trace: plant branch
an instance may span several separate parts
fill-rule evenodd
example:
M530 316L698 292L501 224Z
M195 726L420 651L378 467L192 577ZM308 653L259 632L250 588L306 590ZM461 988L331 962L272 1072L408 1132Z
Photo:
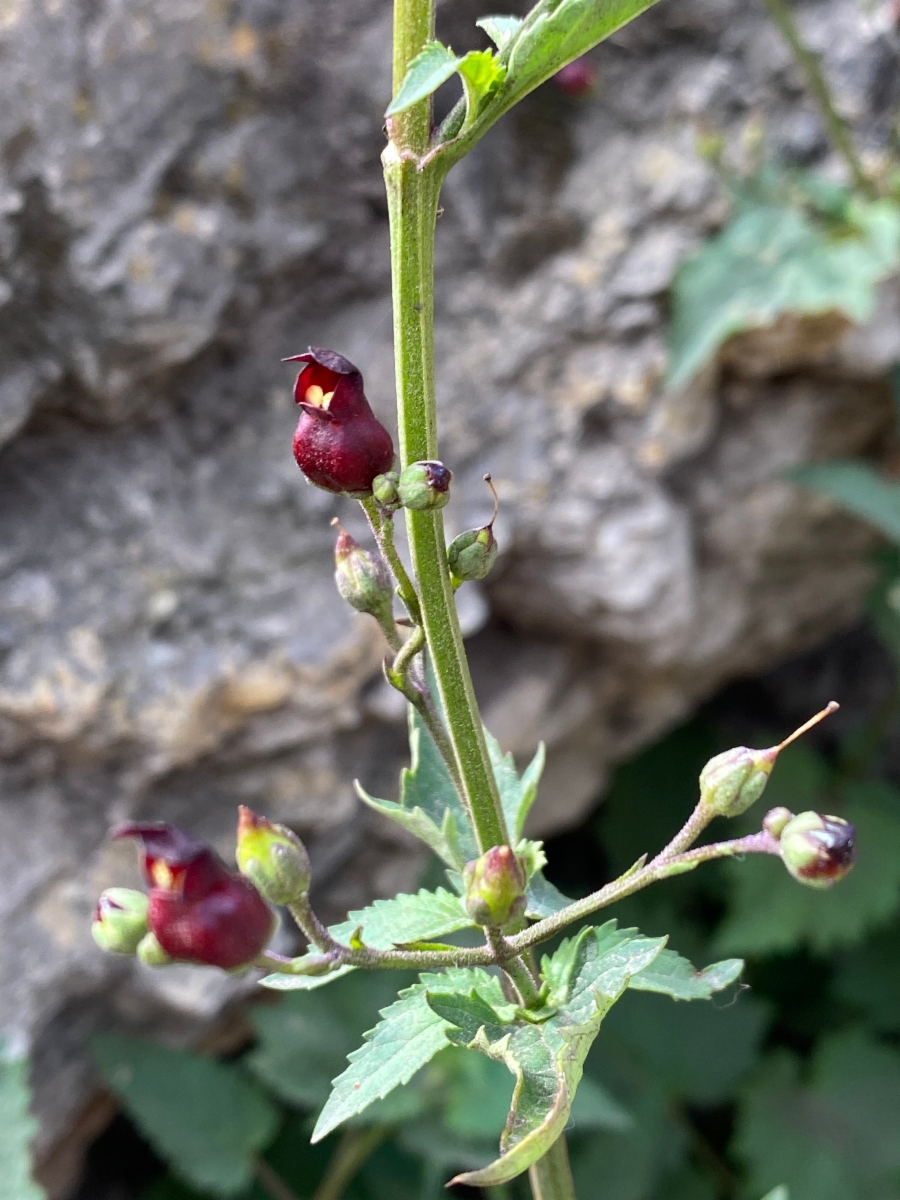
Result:
M787 0L763 0L767 11L787 42L797 63L804 75L807 87L817 106L834 149L844 160L856 187L870 198L876 194L874 185L864 168L854 145L847 123L836 109L829 86L822 70L819 58L803 41Z
M564 1133L553 1144L548 1151L529 1168L529 1178L534 1200L576 1200L576 1196L570 1167L566 1140Z
M350 1129L343 1136L330 1162L323 1178L313 1195L312 1200L341 1200L347 1187L372 1154L386 1139L390 1130L384 1126L372 1126L365 1129Z
M416 625L421 625L421 615L416 590L397 551L394 541L394 529L392 515L382 514L372 497L359 500L382 554L387 561L398 583L398 593L412 620Z
M297 1196L265 1159L257 1156L253 1161L254 1171L263 1190L274 1200L298 1200Z

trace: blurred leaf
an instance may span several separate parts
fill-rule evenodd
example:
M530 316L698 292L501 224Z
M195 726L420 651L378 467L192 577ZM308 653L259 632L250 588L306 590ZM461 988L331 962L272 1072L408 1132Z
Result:
M505 1003L498 979L479 969L469 970L455 968L440 974L422 974L419 982L402 992L395 1002L381 1012L382 1019L365 1037L363 1045L349 1055L350 1066L334 1080L334 1088L318 1118L312 1141L319 1141L344 1121L362 1112L373 1102L384 1097L397 1086L407 1083L448 1042L446 1022L432 1010L426 999L426 989L444 987L477 989L500 1005Z
M833 985L834 995L839 999L858 1008L876 1030L888 1032L900 1032L900 926L895 925L844 956L839 962Z
M252 1176L254 1155L273 1139L279 1120L278 1110L238 1067L141 1040L104 1034L93 1040L94 1055L109 1086L159 1155L189 1184L218 1195L234 1196L248 1185Z
M661 939L647 939L633 931L618 931L612 921L600 929L587 928L563 944L550 960L544 959L545 977L551 979L556 1012L540 1024L506 1021L476 993L428 992L428 1002L434 1011L457 1027L447 1031L451 1040L504 1062L517 1079L510 1114L500 1142L500 1157L488 1166L456 1177L456 1181L475 1186L492 1186L509 1181L540 1157L566 1127L575 1093L582 1074L584 1059L605 1015L625 989L631 976L649 964L662 948Z
M850 512L864 520L894 542L900 544L900 485L885 479L866 463L850 461L834 461L826 463L808 464L793 469L789 476L799 483L832 499Z
M426 44L422 51L411 61L406 74L398 91L385 113L387 117L397 115L428 96L456 73L462 60L449 49L436 40Z
M770 1059L747 1092L739 1120L737 1147L750 1166L749 1195L760 1194L781 1180L789 1189L791 1200L894 1200L900 1167L900 1053L875 1042L859 1031L848 1031L825 1040L815 1054L808 1082L802 1082L797 1062L785 1051Z
M759 855L727 864L734 884L727 915L716 935L715 945L719 952L734 952L750 955L786 951L805 945L818 952L854 943L865 933L889 920L900 904L900 793L887 783L869 782L854 785L846 790L848 800L840 814L856 825L859 860L850 875L830 890L818 891L796 883L777 858Z
M655 1195L654 1200L717 1200L719 1193L713 1182L693 1167L687 1166L673 1175L667 1176Z
M518 31L522 24L522 19L511 16L489 16L476 21L476 25L484 30L495 45L498 51L503 51Z
M753 1063L770 1019L769 1005L743 994L736 1001L721 1007L714 1004L673 1006L658 997L629 994L610 1015L605 1025L604 1040L615 1039L635 1067L664 1089L669 1096L702 1105L718 1104L724 1101Z
M11 1056L8 1050L0 1052L0 1166L0 1200L40 1200L45 1193L32 1181L30 1143L37 1131L37 1122L29 1112L30 1094L28 1083L28 1062L26 1057Z
M744 331L772 326L783 313L814 315L840 311L856 322L865 322L875 307L875 285L900 266L900 208L889 200L866 201L855 197L847 208L849 219L837 230L833 222L817 220L794 205L765 203L743 210L734 221L680 268L673 283L668 385L682 386L710 361L728 338Z
M441 887L433 892L422 890L415 894L401 894L391 899L377 900L365 909L351 911L345 921L329 928L332 935L345 945L361 925L364 944L375 949L390 949L396 944L420 940L430 940L467 928L474 927L458 896ZM332 983L354 971L353 967L345 966L324 976L294 976L275 973L260 980L262 986L281 991L310 991Z
M713 994L726 988L736 981L743 969L744 963L739 959L730 959L712 965L698 972L689 961L671 950L665 950L646 968L631 978L629 985L630 989L664 994L676 1000L709 1000Z
M512 842L518 841L522 836L527 815L536 798L538 785L545 765L545 747L541 743L528 766L520 777L511 753L504 754L498 742L485 727L484 731L490 758L500 794L502 807Z
M790 1200L790 1196L789 1189L782 1185L780 1185L767 1194L762 1200Z
M257 1077L283 1099L300 1106L318 1108L325 1103L331 1090L331 1081L343 1069L348 1054L357 1047L365 1031L377 1023L379 1011L397 997L398 988L411 984L414 975L396 972L357 972L337 982L328 991L288 995L272 1006L256 1005L247 1011L258 1038L258 1046L243 1060Z

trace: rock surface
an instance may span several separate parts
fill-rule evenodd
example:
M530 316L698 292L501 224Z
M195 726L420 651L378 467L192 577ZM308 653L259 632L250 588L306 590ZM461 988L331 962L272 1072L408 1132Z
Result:
M362 535L352 505L304 486L290 457L291 376L278 360L312 343L335 347L362 367L375 409L389 423L392 401L386 212L380 179L381 115L389 91L387 3L168 0L0 1L0 313L0 780L0 1029L33 1045L41 1156L49 1155L94 1085L84 1046L92 1029L117 1025L184 1042L206 1029L241 985L186 968L154 973L102 957L86 933L92 901L102 886L134 880L131 852L103 840L111 821L136 814L180 821L228 851L239 801L293 824L311 842L324 906L333 912L412 885L421 861L409 842L357 809L350 780L390 795L404 754L403 710L378 676L382 646L371 622L340 607L330 582L331 516ZM504 553L486 592L460 592L487 721L506 747L525 756L543 736L551 751L534 824L544 832L571 822L600 794L607 765L651 739L726 680L762 670L850 621L869 582L870 533L784 479L785 468L812 457L879 453L892 423L884 369L900 355L900 292L887 285L871 326L848 332L841 324L744 347L724 369L679 397L664 392L666 291L677 264L726 216L721 187L693 147L700 124L738 135L750 115L765 115L772 148L798 162L826 160L827 146L793 64L763 12L728 0L667 0L598 50L599 94L576 102L546 86L501 123L448 180L438 238L438 369L444 457L458 474L447 521L453 534L491 511L481 476L491 470L503 500L497 531ZM846 0L829 0L800 10L866 146L881 146L898 89L897 42L886 21ZM457 50L479 44L473 20L496 6L463 0L441 6L443 33ZM62 1195L64 1171L51 1158L47 1176Z

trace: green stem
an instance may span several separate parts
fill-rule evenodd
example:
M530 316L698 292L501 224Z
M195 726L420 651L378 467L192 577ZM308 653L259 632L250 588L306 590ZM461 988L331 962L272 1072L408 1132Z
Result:
M373 1126L366 1129L351 1129L344 1134L322 1180L314 1194L312 1200L341 1200L347 1187L378 1146L386 1140L389 1130L383 1126Z
M387 561L397 581L399 595L414 623L421 624L421 618L418 599L415 588L396 549L394 542L394 530L392 516L382 516L375 501L370 497L360 501L382 554Z
M257 1180L265 1192L274 1200L298 1200L297 1196L276 1171L263 1158L255 1158L253 1165Z
M805 78L807 87L816 103L834 149L844 159L856 187L866 195L872 196L876 194L874 185L866 172L858 155L847 124L836 109L818 57L803 41L787 0L763 0L767 11L787 42Z
M563 1133L538 1162L529 1168L529 1180L532 1188L533 1200L577 1200L569 1160L565 1136Z
M428 144L432 104L425 99L388 123L391 139L382 156L390 216L395 352L399 437L402 463L438 458L437 419L434 383L433 309L433 258L435 223L444 167L437 162L420 171L420 160ZM448 567L441 511L420 512L405 510L411 557L418 584L421 613L449 734L459 766L465 798L482 852L509 840L463 646ZM432 34L434 13L434 0L395 0L394 55L395 90L406 73L406 67Z

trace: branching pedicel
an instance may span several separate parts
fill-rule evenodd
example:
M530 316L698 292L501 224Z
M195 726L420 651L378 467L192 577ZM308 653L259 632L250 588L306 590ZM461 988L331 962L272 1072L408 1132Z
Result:
M838 706L833 703L780 745L762 751L739 747L713 758L701 772L699 802L686 824L661 851L582 900L570 902L545 879L542 844L522 838L524 823L537 789L544 752L521 775L481 725L456 614L453 592L467 580L485 578L498 555L492 524L461 534L446 548L441 511L451 497L452 472L438 458L433 372L432 271L433 232L441 183L447 171L514 102L646 8L649 0L541 0L524 20L500 15L479 22L497 48L459 56L433 39L434 0L395 0L394 99L389 108L384 166L390 207L400 465L390 435L371 412L359 370L335 351L315 347L288 360L302 363L294 394L301 413L294 440L295 459L312 484L360 500L378 548L367 550L338 530L335 582L351 606L376 618L386 637L385 677L410 703L411 766L402 776L400 802L377 800L358 787L360 799L417 835L445 863L451 888L397 897L366 909L358 926L326 927L310 906L308 856L293 832L241 808L237 847L238 875L207 846L166 824L130 824L113 832L142 841L149 896L115 887L102 895L92 930L103 950L139 956L152 966L180 960L232 969L264 968L263 985L281 990L321 986L353 969L411 968L430 972L387 1011L336 1082L313 1135L318 1140L414 1074L443 1046L452 1043L503 1061L518 1081L498 1158L488 1166L459 1176L457 1181L483 1187L499 1185L528 1170L535 1200L575 1200L563 1134L588 1050L606 1013L627 988L660 992L682 1000L704 999L735 982L743 963L733 959L698 971L656 939L607 923L583 925L537 965L531 951L549 939L636 891L717 858L758 853L779 856L800 884L828 887L850 870L855 855L853 827L836 817L774 809L751 836L694 847L713 818L739 816L760 798L782 747ZM268 950L274 919L267 903L287 907L311 945L299 958L285 959ZM432 130L430 94L455 73L462 79L463 98L439 129ZM394 518L403 510L414 571L408 574L394 546ZM424 1035L410 1041L387 1036L397 1008ZM439 939L481 927L482 944L461 948ZM394 586L406 615L393 615Z

